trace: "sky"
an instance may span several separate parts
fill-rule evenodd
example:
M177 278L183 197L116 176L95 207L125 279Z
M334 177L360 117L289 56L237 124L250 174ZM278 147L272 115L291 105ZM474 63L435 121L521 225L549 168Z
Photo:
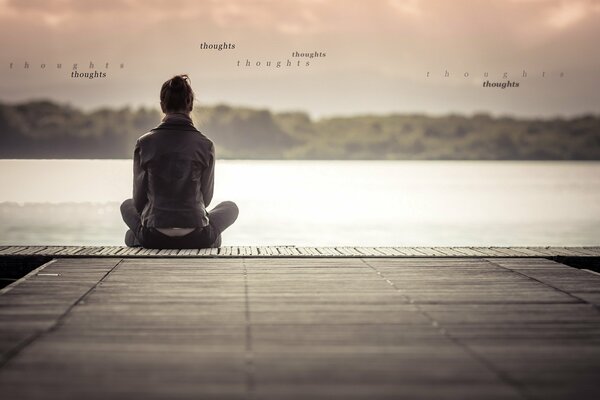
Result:
M336 115L400 113L446 114L487 112L491 114L536 117L570 116L600 112L600 52L596 51L600 36L600 0L591 0L135 0L0 0L0 101L12 103L37 99L50 99L82 108L157 106L160 84L175 74L188 73L197 96L197 106L221 103L283 111L305 111L315 118ZM235 44L235 49L201 49L204 42ZM106 73L106 77L71 77L73 64L78 64L78 73ZM485 80L493 84L518 83L518 87L483 87ZM291 57L293 52L320 53L322 57Z

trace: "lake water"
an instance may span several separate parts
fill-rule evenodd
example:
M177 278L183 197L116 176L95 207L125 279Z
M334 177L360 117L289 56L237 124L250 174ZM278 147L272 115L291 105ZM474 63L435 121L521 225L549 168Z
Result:
M215 194L209 209L221 200L234 200L240 208L239 220L223 234L223 245L275 245L322 246L345 245L383 246L600 245L600 162L561 162L313 161L271 161L217 160ZM126 228L119 214L120 201L131 196L132 160L0 160L0 244L122 245Z

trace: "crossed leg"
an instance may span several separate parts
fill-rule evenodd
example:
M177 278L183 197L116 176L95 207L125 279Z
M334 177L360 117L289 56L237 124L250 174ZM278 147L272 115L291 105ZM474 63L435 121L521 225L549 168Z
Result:
M208 214L210 223L215 229L217 236L215 241L210 247L221 247L221 234L225 229L233 224L239 215L239 210L236 204L231 201L223 201L214 207ZM125 244L130 247L141 246L138 238L142 229L141 218L135 207L132 198L126 200L122 203L120 208L123 220L129 228L125 235Z

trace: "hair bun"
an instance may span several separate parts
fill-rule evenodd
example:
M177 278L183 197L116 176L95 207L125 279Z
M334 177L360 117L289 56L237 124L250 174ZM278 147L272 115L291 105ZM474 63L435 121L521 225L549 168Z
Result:
M183 88L185 84L185 80L184 76L181 75L177 75L171 79L169 85L172 89L177 90L178 90Z
M191 81L186 74L174 75L171 79L164 82L161 88L160 95L161 107L164 112L174 112L191 111L193 107L194 95L191 85Z

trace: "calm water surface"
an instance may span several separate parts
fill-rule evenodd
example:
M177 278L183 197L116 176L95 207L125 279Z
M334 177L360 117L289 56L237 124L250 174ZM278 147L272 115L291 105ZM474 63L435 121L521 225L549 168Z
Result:
M223 234L223 245L363 245L367 246L544 245L600 245L600 162L480 162L330 161L269 161L217 160L215 194L209 209L221 200L234 200L240 208L239 220ZM125 228L119 213L120 201L131 196L132 160L0 160L0 244L77 244L122 245Z

